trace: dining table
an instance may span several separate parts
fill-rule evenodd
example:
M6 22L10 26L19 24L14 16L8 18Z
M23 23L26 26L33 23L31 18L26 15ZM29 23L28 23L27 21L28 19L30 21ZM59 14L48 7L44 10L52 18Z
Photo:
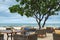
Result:
M8 40L9 33L11 36L11 40L12 40L13 33L17 34L18 33L25 32L25 30L19 30L13 29L15 30L0 30L0 33L4 33L7 34L7 40Z
M7 34L7 40L8 40L9 33L11 36L11 40L12 40L12 35L13 31L11 30L0 30L0 33L3 33Z

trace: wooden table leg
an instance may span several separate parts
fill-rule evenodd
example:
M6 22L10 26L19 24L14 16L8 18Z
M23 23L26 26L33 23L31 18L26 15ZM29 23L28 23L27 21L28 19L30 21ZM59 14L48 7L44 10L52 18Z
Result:
M7 40L8 40L9 36L7 32ZM11 40L12 40L12 32L11 34Z
M7 34L7 40L8 40L8 32Z
M12 32L11 34L11 40L12 40Z
M17 34L17 32L14 32L14 34Z

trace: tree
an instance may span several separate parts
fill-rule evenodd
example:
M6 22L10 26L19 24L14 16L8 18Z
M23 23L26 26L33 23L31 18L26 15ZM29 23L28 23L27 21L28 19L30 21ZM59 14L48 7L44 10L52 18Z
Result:
M15 13L16 12L22 16L25 15L28 17L34 17L36 20L38 24L40 30L43 26L44 28L44 26L46 22L49 17L49 16L53 15L57 15L58 13L55 12L60 11L60 1L58 0L16 0L19 4L14 5L11 7L9 7L10 11L10 12ZM43 25L41 25L41 21L44 20Z

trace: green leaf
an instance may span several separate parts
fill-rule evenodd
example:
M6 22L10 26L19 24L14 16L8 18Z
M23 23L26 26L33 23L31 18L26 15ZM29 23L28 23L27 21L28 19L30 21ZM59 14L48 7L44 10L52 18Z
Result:
M18 2L21 0L16 0Z

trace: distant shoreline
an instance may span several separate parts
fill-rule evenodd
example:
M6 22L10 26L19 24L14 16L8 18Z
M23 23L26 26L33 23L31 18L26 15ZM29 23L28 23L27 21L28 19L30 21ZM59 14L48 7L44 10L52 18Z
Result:
M34 27L38 26L37 23L0 23L0 27L18 27L23 26L27 26L30 27L28 26ZM58 22L57 24L55 23L50 24L52 23L44 25L46 26L49 27L47 26L52 27L60 27L60 24ZM42 25L42 24L41 23L41 25Z

